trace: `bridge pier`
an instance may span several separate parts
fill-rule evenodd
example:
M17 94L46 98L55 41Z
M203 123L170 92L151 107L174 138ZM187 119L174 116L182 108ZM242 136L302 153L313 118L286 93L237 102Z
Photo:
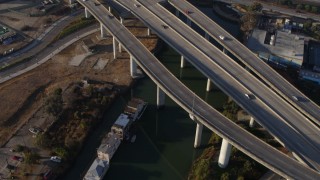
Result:
M206 89L207 92L211 91L212 87L212 84L210 79L208 77Z
M184 56L181 56L181 62L180 67L183 68L185 67L185 61Z
M100 24L101 38L105 38L107 36L107 32L102 23L100 23Z
M208 40L209 40L209 35L206 31L205 33L205 39Z
M203 125L201 123L197 122L196 131L195 137L194 148L198 148L201 144L201 139L202 135Z
M158 85L157 87L157 108L159 109L163 107L165 103L165 94Z
M116 55L116 43L117 43L115 38L113 35L113 58L116 59L117 58Z
M191 27L192 22L191 21L188 17L187 19L187 25Z
M229 53L228 52L226 48L223 48L223 53L225 54Z
M88 9L86 7L85 9L85 18L89 18L91 15Z
M254 118L252 117L250 117L249 127L252 127L250 128L254 127Z
M69 0L69 3L70 5L74 3L76 1L74 0Z
M151 35L151 31L150 28L147 28L147 36L150 36Z
M218 163L219 167L224 168L226 168L228 164L231 152L231 147L232 147L230 143L225 139L224 140L223 138L221 147L220 151Z
M178 18L179 17L179 13L180 13L178 9L176 9L175 14Z
M111 6L110 7L109 5L108 10L111 14Z
M130 57L130 74L132 78L135 78L137 74L137 62L136 64L135 59L131 54Z

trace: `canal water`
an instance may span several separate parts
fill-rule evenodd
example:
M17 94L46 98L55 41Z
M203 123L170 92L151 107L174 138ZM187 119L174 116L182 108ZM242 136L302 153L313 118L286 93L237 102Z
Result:
M160 110L156 110L156 85L147 77L140 80L130 92L117 99L113 106L106 112L103 121L91 135L73 166L63 179L69 180L80 179L91 164L96 155L96 150L99 146L102 138L110 129L112 125L124 108L131 96L143 98L149 103L148 107L141 119L137 123L138 127L136 132L137 138L135 143L122 143L111 161L111 165L104 179L121 180L147 180L167 180L186 179L192 163L199 155L204 148L194 149L193 147L196 125L189 117L187 113L168 97L166 97L165 107ZM178 78L191 89L215 108L220 108L228 97L215 87L209 94L205 91L207 79L199 72L189 64L183 69L180 69L180 55L168 46L165 46L161 52L157 56L166 67ZM235 36L239 36L239 26L226 21L215 15L210 8L199 8L206 14L213 19L224 28ZM209 130L205 128L202 135L202 144L206 144L211 134Z

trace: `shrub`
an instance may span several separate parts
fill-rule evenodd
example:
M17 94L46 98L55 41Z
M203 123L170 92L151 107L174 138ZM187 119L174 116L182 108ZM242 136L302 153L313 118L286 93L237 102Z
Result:
M21 145L16 145L15 151L16 150L18 152L22 152L27 148L25 146Z
M50 146L50 141L49 137L45 134L39 134L36 136L35 143L36 145L40 147L46 148Z
M27 25L25 25L21 27L21 31L30 31L32 29L31 26Z
M225 172L221 175L220 180L229 180L230 178L230 174L227 172Z
M58 148L54 148L53 151L56 155L62 158L67 159L69 154L68 150L66 148L62 147L56 147Z
M28 164L33 164L37 163L40 158L40 155L38 153L34 152L26 152L25 155L25 162Z

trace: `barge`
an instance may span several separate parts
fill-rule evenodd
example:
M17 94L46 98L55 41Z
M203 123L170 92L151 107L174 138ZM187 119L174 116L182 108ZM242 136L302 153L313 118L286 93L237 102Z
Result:
M97 156L93 162L83 178L83 180L99 180L103 179L109 168L111 159L120 145L123 140L130 140L130 135L129 130L136 120L140 119L144 112L147 107L148 103L141 99L137 98L132 98L127 104L125 108L124 113L121 113L111 128L111 130L103 139L97 151ZM136 135L131 137L131 142L134 142L136 139Z

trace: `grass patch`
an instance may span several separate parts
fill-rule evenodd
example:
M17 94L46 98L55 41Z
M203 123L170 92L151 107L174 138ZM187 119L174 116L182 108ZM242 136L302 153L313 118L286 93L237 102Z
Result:
M83 28L93 24L97 22L94 18L87 18L83 17L73 22L68 26L65 28L55 37L54 42L67 36Z

